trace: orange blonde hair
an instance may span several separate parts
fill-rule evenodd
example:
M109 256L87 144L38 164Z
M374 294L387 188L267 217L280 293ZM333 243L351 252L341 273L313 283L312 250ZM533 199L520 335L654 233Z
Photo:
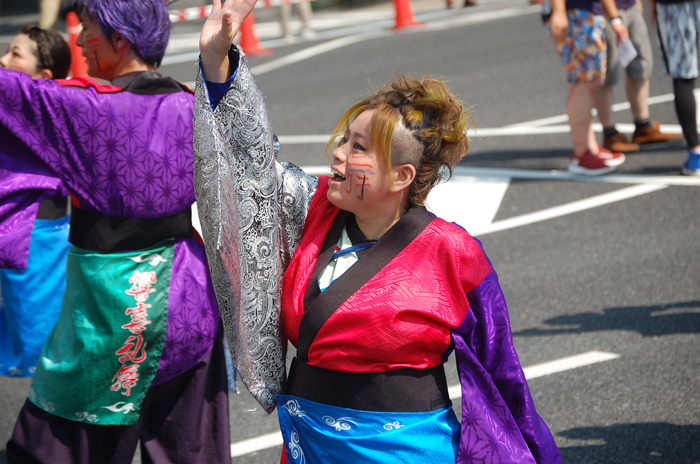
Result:
M474 120L463 102L450 91L442 80L427 76L420 79L400 75L396 80L386 84L379 90L363 98L344 113L336 125L326 149L328 159L337 139L347 131L352 121L364 111L372 110L373 114L370 122L369 145L388 172L393 165L412 164L416 169L416 177L409 191L409 202L415 206L422 206L430 191L441 179L441 171L444 167L451 177L453 169L466 154L470 145L466 132L470 121ZM397 150L396 130L398 126L406 127L412 138L401 145L405 149Z

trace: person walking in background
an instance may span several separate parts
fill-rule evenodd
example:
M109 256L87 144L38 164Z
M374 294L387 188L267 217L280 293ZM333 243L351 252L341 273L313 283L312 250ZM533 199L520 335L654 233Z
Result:
M607 40L607 69L605 82L596 95L595 106L604 131L603 147L614 152L634 153L640 150L640 144L655 143L678 139L681 135L661 133L659 121L650 120L649 104L650 80L653 68L653 58L650 39L644 17L641 0L615 0L620 20L629 32L630 40L638 54L626 67L625 89L635 126L631 143L624 134L618 132L615 126L612 108L613 100L613 87L618 82L621 66L618 48L616 40ZM609 20L605 26L606 37L613 37L614 33Z
M130 464L139 442L144 463L231 463L226 367L219 313L208 271L204 247L192 227L190 208L195 199L193 187L192 124L194 96L186 86L155 72L165 53L172 26L164 0L77 0L72 6L83 22L79 39L90 75L112 83L105 86L85 78L60 82L31 79L27 74L0 69L2 100L0 107L0 206L0 262L3 267L20 268L26 264L29 232L41 198L64 187L70 192L72 208L65 295L59 319L43 347L28 398L20 412L7 448L8 463L99 463Z
M58 18L61 5L61 0L39 0L40 17L39 24L40 29L48 29L52 28L55 24Z
M603 12L612 19L611 26L618 40L629 40L627 28L618 20L618 12L613 0L593 1L589 0L548 0L543 5L543 16L549 35L566 67L567 77L569 84L566 107L574 149L570 158L569 171L575 174L588 175L601 175L612 171L624 162L624 155L600 147L593 132L591 111L594 105L594 99L599 87L605 80L607 56L606 51L605 21Z
M313 14L310 0L302 0L295 3L302 24L301 35L305 40L312 40L316 38L316 33L311 27L311 22ZM290 27L290 23L292 14L292 3L282 3L280 6L280 12L282 32L283 37L288 41L294 41L294 35Z
M664 73L672 75L675 100L675 110L687 144L688 158L681 171L684 175L700 175L700 146L697 128L696 101L694 93L695 80L698 76L698 47L700 39L700 0L649 0L650 6L650 17L652 25L657 24L660 41Z
M16 377L33 376L40 353L47 336L57 321L66 285L66 259L70 245L68 241L70 217L68 213L67 191L62 187L56 189L56 198L45 198L41 201L31 232L27 269L0 269L0 375ZM28 74L33 79L63 79L67 77L71 62L70 49L61 35L55 30L44 30L35 26L27 25L12 40L5 55L0 58L0 65L4 68Z

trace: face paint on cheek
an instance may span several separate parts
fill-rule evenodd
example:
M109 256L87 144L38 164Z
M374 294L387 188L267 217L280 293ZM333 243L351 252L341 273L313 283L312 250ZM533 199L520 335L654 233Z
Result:
M98 70L101 70L100 60L97 49L99 48L100 41L96 38L87 37L84 42L85 56L92 54L94 57L95 64Z
M368 178L367 176L368 174L373 176L376 173L364 167L374 167L370 164L352 163L348 163L349 171L355 174L358 180L354 185L362 190L358 198L362 199L364 195L364 190L365 186L369 187ZM351 189L353 184L351 180ZM350 190L345 190L349 193L350 193Z
M360 199L363 199L364 194L364 190L365 184L367 178L365 174L362 181L361 192L359 196L358 194L358 198Z

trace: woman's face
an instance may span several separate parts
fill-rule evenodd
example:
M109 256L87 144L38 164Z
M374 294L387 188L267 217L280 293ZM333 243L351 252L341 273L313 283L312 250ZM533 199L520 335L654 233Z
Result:
M37 44L25 34L19 34L14 37L9 46L6 54L0 58L0 63L2 67L26 73L34 79L41 77L41 71L37 69L39 64L36 54L37 48Z
M369 148L369 130L372 113L371 109L362 113L353 121L341 140L340 144L332 153L331 171L335 174L329 181L329 190L327 195L330 202L339 208L356 214L370 211L389 194L389 184L384 164L377 157L376 153Z

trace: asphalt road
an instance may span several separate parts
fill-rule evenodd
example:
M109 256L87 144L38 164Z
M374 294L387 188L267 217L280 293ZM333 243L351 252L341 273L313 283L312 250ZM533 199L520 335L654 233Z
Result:
M677 175L687 156L680 142L643 148L642 153L631 155L609 182L573 178L564 174L571 148L569 134L557 132L562 119L541 126L531 121L563 115L567 87L564 72L535 10L519 0L458 10L443 18L428 18L422 27L397 32L376 28L345 43L333 38L275 48L273 56L249 58L266 98L273 127L284 142L280 157L306 167L325 164L324 143L298 143L287 136L328 134L343 111L373 86L391 79L398 73L441 75L472 107L477 129L470 155L463 160L456 182L465 182L464 190L450 190L446 202L435 200L435 209L446 208L449 214L474 216L487 209L487 219L472 226L498 272L509 305L515 344L524 367L593 351L616 354L616 358L531 379L529 383L539 412L552 430L566 463L623 463L700 464L700 286L700 214L700 182ZM241 449L241 441L278 431L276 416L266 416L246 392L230 397L232 440ZM0 443L6 442L30 384L29 380L0 378ZM651 106L652 117L666 124L677 124L672 101L666 97L673 89L657 65L651 81L651 95L661 102ZM233 458L240 463L278 463L279 444ZM191 83L196 69L192 61L163 66L161 72ZM196 29L196 22L176 26L176 36ZM618 123L631 123L629 111L615 113ZM448 384L458 382L452 360L448 368ZM266 72L262 65L279 65L284 58L294 62ZM510 136L503 126L527 123ZM616 103L624 102L622 87L616 88ZM325 53L311 54L319 44L331 49ZM309 52L305 59L292 60L302 50Z

